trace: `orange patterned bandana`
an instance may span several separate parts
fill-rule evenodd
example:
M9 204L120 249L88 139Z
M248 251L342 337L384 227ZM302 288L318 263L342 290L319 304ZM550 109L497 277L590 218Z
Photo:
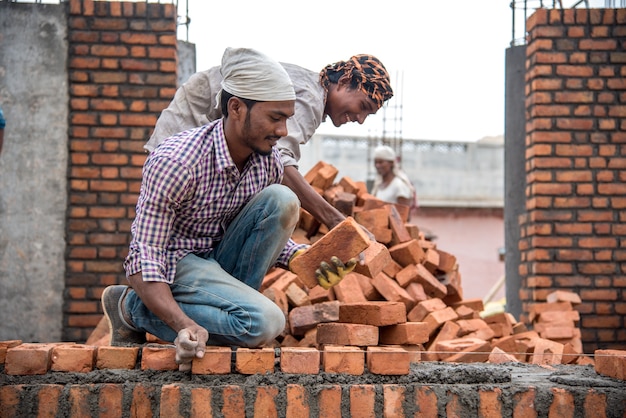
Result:
M389 74L383 64L375 56L364 54L352 56L349 61L340 61L325 67L320 73L320 81L323 87L327 90L330 83L328 75L328 71L339 72L346 74L350 74L352 80L356 80L359 86L358 88L362 91L378 105L378 108L382 107L383 103L394 95L391 87Z

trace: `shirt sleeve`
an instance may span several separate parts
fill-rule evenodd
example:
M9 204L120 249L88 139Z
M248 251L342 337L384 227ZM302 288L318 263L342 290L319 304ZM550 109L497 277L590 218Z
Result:
M128 256L124 264L127 276L133 275L141 270L143 281L169 282L166 275L167 269L167 249L177 209L184 198L189 193L190 175L188 170L180 166L176 161L166 157L148 157L144 168L142 185L136 211L136 215L131 229L132 237Z
M221 109L216 108L216 96L221 87L220 82L221 78L218 66L205 71L195 73L182 86L178 88L173 99L165 110L164 109L158 119L153 132L149 140L143 147L151 153L164 139L186 130L202 126L221 117Z
M306 249L310 246L306 244L299 244L295 243L292 239L289 239L285 247L280 254L277 260L276 265L288 269L289 261L295 252L301 249Z
M318 80L318 74L306 69L290 64L283 64L293 82L296 95L295 111L294 116L287 120L288 135L282 138L278 142L278 147L281 153L281 160L284 166L297 166L301 156L300 149L300 145L306 144L314 134L316 130L323 121L323 117L325 101L325 93Z

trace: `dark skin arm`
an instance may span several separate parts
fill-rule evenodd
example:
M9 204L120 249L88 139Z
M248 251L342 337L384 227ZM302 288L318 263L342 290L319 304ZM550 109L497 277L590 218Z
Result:
M287 166L284 171L283 184L291 189L298 197L301 203L301 207L311 214L311 215L331 229L344 220L345 216L323 198L320 194L315 191L299 172L295 166Z

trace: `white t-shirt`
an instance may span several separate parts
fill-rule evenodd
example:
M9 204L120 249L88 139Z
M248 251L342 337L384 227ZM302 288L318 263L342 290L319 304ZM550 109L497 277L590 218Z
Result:
M397 176L395 176L391 182L386 186L382 184L378 185L375 195L377 198L386 202L397 203L398 197L405 198L411 200L413 199L413 192L411 188L407 183Z

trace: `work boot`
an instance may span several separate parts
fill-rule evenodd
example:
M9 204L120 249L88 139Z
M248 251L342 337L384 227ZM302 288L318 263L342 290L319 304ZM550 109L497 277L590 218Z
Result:
M104 313L109 326L110 336L110 346L121 346L129 344L142 344L146 342L146 334L131 327L123 317L122 304L123 299L128 289L128 286L122 285L117 285L113 286L108 286L104 291L101 299Z

